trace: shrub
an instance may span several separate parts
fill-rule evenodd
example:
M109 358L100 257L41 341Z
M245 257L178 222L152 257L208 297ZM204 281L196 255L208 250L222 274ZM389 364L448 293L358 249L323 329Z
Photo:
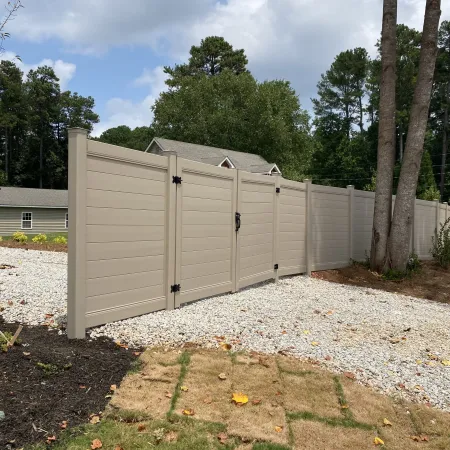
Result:
M21 243L24 243L28 241L28 236L24 234L26 233L20 231L15 231L17 232L13 233L12 238L14 241Z
M44 234L38 234L32 238L32 242L41 244L47 241L47 236Z
M441 225L440 231L432 238L432 247L431 252L433 257L440 266L447 268L450 266L450 217L445 222L445 223Z
M1 235L0 237L0 242L4 241L3 240L3 237Z
M67 238L66 238L63 236L58 236L53 239L53 243L60 244L67 244Z
M408 277L412 277L412 274L420 270L421 266L420 259L419 261L418 255L413 252L409 256L405 272L400 271L395 269L388 269L383 275L383 279L390 281L400 281Z

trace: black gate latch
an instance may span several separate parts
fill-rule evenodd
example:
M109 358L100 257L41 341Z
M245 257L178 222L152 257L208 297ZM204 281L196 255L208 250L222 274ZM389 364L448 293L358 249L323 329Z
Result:
M171 286L171 293L181 292L180 291L181 287L180 284L175 284Z
M182 178L178 176L173 176L173 180L172 182L176 184L181 184L182 180Z
M235 217L236 231L238 231L240 229L241 225L241 214L237 212L235 213Z

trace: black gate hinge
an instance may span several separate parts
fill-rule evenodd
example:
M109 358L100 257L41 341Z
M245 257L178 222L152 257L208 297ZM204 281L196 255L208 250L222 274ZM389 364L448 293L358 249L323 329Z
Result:
M276 193L280 193L281 192L281 188L277 187L279 188L276 188Z
M172 182L176 184L181 184L182 182L182 178L178 176L173 176L173 178Z
M278 270L279 266L278 264L275 264L274 267L275 270Z
M180 292L181 288L180 284L175 284L171 286L171 293L173 293Z

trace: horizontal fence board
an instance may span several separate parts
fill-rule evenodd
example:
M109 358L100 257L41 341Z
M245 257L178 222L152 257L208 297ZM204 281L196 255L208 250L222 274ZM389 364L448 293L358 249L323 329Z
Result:
M88 189L87 192L86 206L97 207L105 207L121 209L145 209L155 211L161 211L165 210L165 200L163 196L156 196L141 194L127 193L107 191Z
M240 233L241 237L249 236L257 234L261 234L272 233L273 231L273 223L265 223L249 224L245 223L245 218L241 220L241 226Z
M197 198L193 198L185 197L182 201L182 206L183 212L189 211L204 212L231 212L232 206L231 202L228 200L220 200L222 201L214 200Z
M87 225L112 225L134 226L151 226L156 225L163 226L165 223L165 211L152 211L145 209L140 210L130 209L104 208L86 207L86 221Z
M136 178L141 178L145 180L151 180L164 182L167 178L167 170L160 168L148 167L139 165L101 158L92 157L88 156L87 161L87 170L89 171L114 175L119 175Z
M215 262L226 260L231 260L231 248L226 248L224 249L203 250L197 251L183 251L181 258L183 266L186 265Z
M204 174L192 173L184 169L182 176L182 184L187 184L199 186L203 186L208 188L212 187L228 189L232 189L231 188L232 179L228 178L217 178L208 174Z
M158 271L133 273L103 278L88 279L86 284L87 290L87 297L92 297L100 295L125 292L124 297L125 299L127 290L133 289L159 286L163 286L163 270Z
M228 236L230 241L233 232L230 224L223 225L223 224L210 225L183 225L182 234L182 238L196 238L223 237Z
M245 236L241 236L241 248L248 246L252 246L255 245L268 243L272 244L273 242L273 233L265 233L267 234L262 234Z
M113 276L152 271L164 269L164 257L162 254L157 256L150 256L104 260L96 261L91 261L87 263L88 279L93 278L109 277Z
M182 292L188 291L194 289L203 289L217 284L230 283L231 285L230 279L231 275L229 270L222 273L211 275L202 276L185 280L183 281L182 286Z
M233 222L230 212L209 212L206 214L202 214L196 211L182 211L182 223L185 225L224 225L230 227Z
M163 226L122 226L110 225L106 226L100 225L86 225L86 239L88 243L101 242L117 242L140 241L154 241L163 240L165 235L165 230Z
M87 261L94 261L107 259L128 258L144 256L149 256L162 255L164 252L164 241L161 240L157 241L147 241L125 242L86 243Z
M222 249L229 248L230 244L230 239L227 237L213 237L205 238L183 238L182 251L194 251L205 250Z
M242 201L244 202L251 203L255 202L260 203L268 203L273 204L274 198L274 192L249 192L246 191L242 192Z
M243 258L241 254L240 269L244 269L259 266L257 265L265 264L272 265L273 257L272 248L271 251L266 253L262 253L256 254L252 256L244 257Z
M253 245L242 247L240 250L240 255L241 259L255 255L264 254L271 252L273 248L273 244L271 242L267 243Z
M183 196L184 198L188 197L195 198L207 199L212 200L222 200L231 201L230 197L231 195L231 189L229 188L208 187L206 190L204 186L182 183ZM231 181L230 184L231 187Z
M187 265L182 263L181 272L181 282L194 278L203 277L203 276L221 274L226 272L231 273L231 259L225 259L225 260L213 262L204 263Z

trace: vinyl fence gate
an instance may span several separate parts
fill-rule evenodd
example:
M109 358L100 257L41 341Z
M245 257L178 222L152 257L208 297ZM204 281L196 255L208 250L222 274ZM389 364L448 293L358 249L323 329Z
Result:
M174 156L159 156L89 140L85 130L72 128L69 132L69 243L68 266L68 337L84 338L86 328L164 309L172 309L190 301L237 290L256 283L281 276L347 266L351 258L362 259L370 246L374 193L322 186L285 180L277 176L265 176L188 161ZM448 205L417 200L411 247L418 249L420 258L428 257L431 238L440 222L448 217Z

